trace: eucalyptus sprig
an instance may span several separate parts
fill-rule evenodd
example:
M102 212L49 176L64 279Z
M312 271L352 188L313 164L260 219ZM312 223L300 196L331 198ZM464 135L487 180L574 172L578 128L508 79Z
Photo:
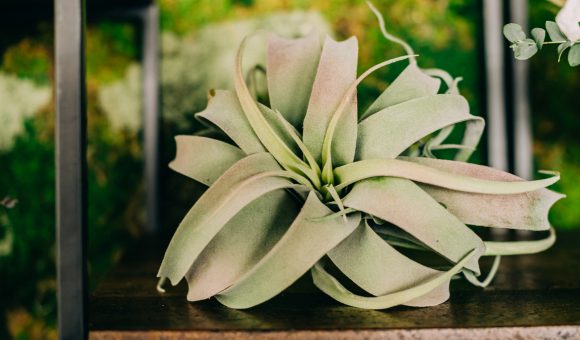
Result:
M568 58L569 65L573 67L580 65L580 40L574 41L569 40L561 31L556 22L550 21L546 21L545 25L546 29L540 28L533 28L531 31L532 38L528 38L520 25L513 23L505 24L503 31L505 38L512 43L510 46L514 53L514 57L519 60L527 60L537 53L545 45L557 44L558 63L565 51L569 49ZM545 41L547 31L550 41Z
M421 69L410 46L387 32L381 14L371 6L378 18L385 38L402 46L408 54L375 65L357 77L358 42L355 37L339 42L327 37L322 44L316 32L297 40L271 36L268 42L266 73L270 106L258 102L245 82L243 63L245 41L241 45L236 58L235 91L211 91L207 108L195 116L220 139L197 136L177 136L177 157L169 164L172 169L209 187L182 220L167 249L158 273L160 293L167 278L174 286L185 277L189 287L187 299L193 301L214 298L230 308L250 308L271 299L309 272L316 287L336 300L351 306L383 310L397 305L432 306L448 300L450 280L461 274L472 284L483 287L490 283L499 266L500 256L527 254L548 249L556 240L547 218L549 208L563 196L545 188L560 179L558 173L549 173L547 178L531 181L488 167L466 163L482 137L484 120L471 114L466 99L460 95L457 84L460 80L439 69ZM378 68L408 61L409 65L369 107L359 113L356 91L359 83ZM482 240L470 226L551 232L542 239L523 242L495 242ZM404 248L420 251L426 256L442 260L442 266L429 267L403 254ZM330 263L368 294L360 295L348 290L328 267ZM479 259L484 256L495 256L494 266L485 279L480 279ZM437 160L438 149L456 149L454 160ZM459 144L446 141L455 128L463 128L463 139Z

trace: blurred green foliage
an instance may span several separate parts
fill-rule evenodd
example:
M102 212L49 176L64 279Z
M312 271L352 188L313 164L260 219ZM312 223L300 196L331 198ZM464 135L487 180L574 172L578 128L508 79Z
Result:
M381 61L403 54L403 49L383 39L373 15L363 0L160 0L166 75L162 80L164 109L168 108L162 126L162 228L170 234L202 189L165 166L174 154L173 136L180 133L191 133L199 128L190 116L205 106L205 93L216 83L204 75L222 72L218 63L192 64L206 58L203 41L214 40L211 51L219 51L214 32L227 32L228 27L248 26L248 20L296 10L319 12L325 18L336 38L341 39L353 35L358 36L360 49L359 72ZM89 251L91 283L95 283L119 257L125 246L138 235L144 214L143 207L141 132L131 120L120 120L129 124L113 124L111 116L136 109L115 111L112 101L124 106L139 100L135 71L140 49L138 31L131 23L101 22L89 26L87 33L88 128L89 198ZM5 194L20 201L13 209L0 209L0 243L12 234L12 245L10 254L0 254L0 271L2 278L0 282L0 338L54 338L55 314L54 203L54 104L49 103L33 116L24 119L22 132L16 136L12 148L0 151L0 200ZM437 67L464 78L459 87L470 102L473 113L483 115L482 47L480 33L481 2L466 0L389 0L374 2L386 18L389 31L409 42L420 56L418 62L424 68ZM580 117L574 110L575 96L580 88L580 73L571 71L565 63L556 64L552 55L543 54L532 60L532 101L535 141L534 147L538 168L562 170L562 179L555 188L569 195L553 209L552 220L558 228L576 228L580 219L580 187L574 179L580 172L580 141L574 128L580 126ZM2 46L1 72L34 82L39 88L52 85L52 27L47 23L40 23L35 34L25 36L8 46ZM376 72L363 83L359 92L359 101L363 107L379 94L400 71L402 64ZM544 1L531 3L532 27L554 18L554 6ZM234 51L238 46L231 46L224 54ZM473 161L486 159L481 153Z

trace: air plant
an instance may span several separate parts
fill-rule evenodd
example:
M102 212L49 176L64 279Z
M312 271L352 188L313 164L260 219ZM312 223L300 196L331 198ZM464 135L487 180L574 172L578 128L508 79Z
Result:
M290 40L275 36L269 37L266 64L269 106L256 101L244 80L243 59L245 40L238 50L235 73L235 92L212 90L207 108L195 116L219 135L219 139L202 136L176 136L177 152L170 168L209 187L182 220L167 249L158 274L160 292L167 278L174 286L185 277L189 286L187 300L196 301L213 297L230 308L249 308L270 300L310 270L314 285L333 298L347 305L371 309L386 309L397 305L432 306L448 300L450 280L461 274L476 286L487 286L497 269L500 256L535 253L549 248L556 240L547 218L548 209L562 196L545 188L560 179L557 173L540 180L526 181L508 173L484 166L466 163L479 141L484 127L484 119L470 114L468 103L456 88L459 81L440 69L420 69L410 46L386 32L382 18L372 5L385 37L402 45L407 55L380 63L356 78L358 45L355 37L339 42L327 37L322 45L317 34ZM359 83L378 68L409 61L408 66L366 110L358 114L356 89ZM468 225L551 232L545 239L522 242L484 242ZM419 250L430 257L445 259L444 267L429 267L401 253L405 249ZM496 256L493 267L487 279L480 280L479 259L484 256ZM368 294L358 296L338 279L333 270L340 272ZM453 128L466 126L461 144L445 144ZM439 160L435 156L442 149L455 150L454 160Z

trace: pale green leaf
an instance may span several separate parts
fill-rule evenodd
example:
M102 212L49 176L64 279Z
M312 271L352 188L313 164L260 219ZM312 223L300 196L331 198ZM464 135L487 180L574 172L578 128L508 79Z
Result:
M491 241L485 241L486 249L484 256L502 256L519 255L532 254L544 251L550 248L555 243L556 239L555 229L551 228L549 236L543 239L530 241L499 242Z
M346 289L343 285L324 269L324 264L319 262L315 265L311 271L314 283L321 290L336 300L344 304L355 307L367 309L385 309L409 302L430 292L449 281L455 274L459 273L467 262L477 253L474 249L448 271L430 280L417 285L411 288L388 294L376 297L367 297L354 294Z
M538 52L538 48L533 39L526 39L524 42L520 43L515 47L514 51L514 55L516 59L521 60L527 60Z
M460 77L454 78L446 71L441 69L434 68L429 69L422 69L422 72L432 77L440 78L445 83L447 87L446 94L459 94L458 83L464 78ZM436 94L438 91L435 92L431 94Z
M570 41L566 41L566 42L559 45L558 45L557 49L558 55L558 61L559 63L563 54L568 48L572 46L572 44Z
M484 280L479 280L474 273L468 270L463 270L463 273L466 279L472 284L478 287L484 288L488 286L491 282L495 276L499 267L501 260L501 256L495 256L494 261L490 270L488 274Z
M388 107L402 103L409 100L426 96L437 94L440 87L440 81L427 75L418 68L416 64L409 64L403 71L369 107L360 118L360 121Z
M304 122L303 138L305 143L317 161L321 163L322 149L322 144L330 122L343 97L356 78L358 51L358 43L354 37L342 42L337 42L328 37L325 41L309 103ZM355 93L350 100L337 125L335 138L332 148L332 157L336 164L347 164L353 160L356 146L357 102Z
M322 179L329 183L333 183L333 176L332 171L333 167L332 152L332 147L334 140L335 131L344 111L347 107L351 97L356 94L357 86L367 77L375 71L381 68L397 62L405 60L412 56L401 56L403 57L394 58L375 65L359 76L347 90L336 111L335 111L329 124L325 135L322 147L322 164L323 162Z
M395 158L415 142L430 134L448 126L461 122L469 121L468 128L474 131L465 135L468 140L464 140L464 144L468 146L476 146L483 130L484 124L481 118L469 114L469 106L467 102L462 96L445 94L427 96L407 101L397 105L391 106L376 113L359 123L359 134L357 140L357 154L356 159L389 158Z
M568 55L568 61L570 66L574 67L580 65L580 43L578 43L571 47L571 48Z
M267 69L268 92L272 109L280 111L285 118L297 128L301 128L310 97L321 52L321 43L317 32L314 31L301 39L287 39L273 35L268 42Z
M182 136L175 136L176 144L176 154L175 159L168 165L172 170L189 177L199 182L209 186L229 168L235 163L245 156L244 152L237 147L224 142L209 138L196 136Z
M187 299L191 301L203 300L211 297L230 286L244 274L256 265L279 240L286 231L300 210L299 202L286 191L280 190L268 193L252 202L233 217L213 239L202 252L185 275L189 287Z
M281 136L277 134L263 114L258 105L254 100L250 93L244 80L242 69L242 57L247 38L242 41L239 48L236 59L234 82L237 96L244 113L254 132L258 137L262 144L270 153L284 168L305 176L313 180L318 177L315 171L297 156L284 141Z
M201 197L185 216L176 231L166 251L163 261L159 270L158 277L167 278L175 285L180 281L202 251L221 229L242 209L256 199L272 191L296 186L284 176L291 176L290 172L280 170L279 166L270 154L260 153L245 157L227 170Z
M338 217L332 220L315 220L333 213L317 197L314 193L310 193L301 211L286 233L274 247L247 273L229 288L215 297L223 304L229 307L238 309L249 308L268 300L283 291L305 273L321 258L330 250L355 230L360 220L359 214L349 216L346 224Z
M519 194L496 195L468 193L427 185L420 185L423 189L436 200L445 205L448 210L466 224L488 227L534 230L548 230L550 226L548 219L548 213L552 205L564 196L547 189L541 189ZM402 160L423 164L449 173L483 179L506 182L523 182L521 178L503 171L484 166L459 162L421 158L401 157Z
M534 28L533 30L532 28L531 34L535 42L538 49L541 49L543 45L545 40L546 32L544 29L540 28Z
M546 21L545 26L551 41L555 41L557 42L562 41L566 41L567 40L560 30L560 29L556 23L557 22L550 21Z
M420 183L429 184L449 189L466 192L486 194L515 194L533 191L553 184L559 180L560 176L558 173L544 172L552 175L545 179L530 181L514 182L494 181L453 174L420 164L412 162L396 159L370 159L356 162L335 169L335 175L339 184L335 186L337 190L341 190L349 185L361 180L374 177L396 177L409 179Z
M247 154L266 151L258 138L255 134L247 120L240 105L236 95L232 91L216 90L210 98L206 109L196 114L196 118L203 122L210 122L219 128L225 133Z
M410 234L431 249L455 263L465 256L471 249L477 249L480 256L484 251L483 243L479 237L465 225L411 181L403 179L385 177L362 181L356 184L348 195L342 200L345 206L370 214L395 225ZM475 256L466 266L475 272L479 272L478 260L479 256Z
M511 42L518 42L523 40L526 39L526 35L520 25L514 23L510 23L505 25L503 29L503 33L507 40Z
M403 255L382 239L365 223L361 223L355 232L327 254L338 269L357 285L369 293L375 296L383 295L406 289L435 277L442 273L422 265L410 259ZM439 288L407 305L420 306L426 306L439 304L447 300L449 296L448 285L444 284Z

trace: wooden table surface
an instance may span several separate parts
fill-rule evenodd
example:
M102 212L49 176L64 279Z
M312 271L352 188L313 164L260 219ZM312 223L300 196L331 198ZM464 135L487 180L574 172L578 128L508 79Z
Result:
M161 248L146 242L128 254L122 264L101 283L92 295L90 306L90 338L95 339L127 339L160 338L201 339L213 337L223 339L243 338L262 339L281 337L292 338L347 339L353 338L442 339L555 338L580 339L580 232L560 232L555 246L544 253L526 256L504 257L499 272L491 286L485 289L473 287L462 280L452 282L451 300L438 306L426 308L398 307L382 311L363 310L342 305L323 294L307 288L309 275L287 292L260 306L247 310L233 310L223 306L214 300L192 303L185 301L186 288L183 282L162 295L155 291L156 274L162 253ZM484 261L484 271L489 265L489 261Z

